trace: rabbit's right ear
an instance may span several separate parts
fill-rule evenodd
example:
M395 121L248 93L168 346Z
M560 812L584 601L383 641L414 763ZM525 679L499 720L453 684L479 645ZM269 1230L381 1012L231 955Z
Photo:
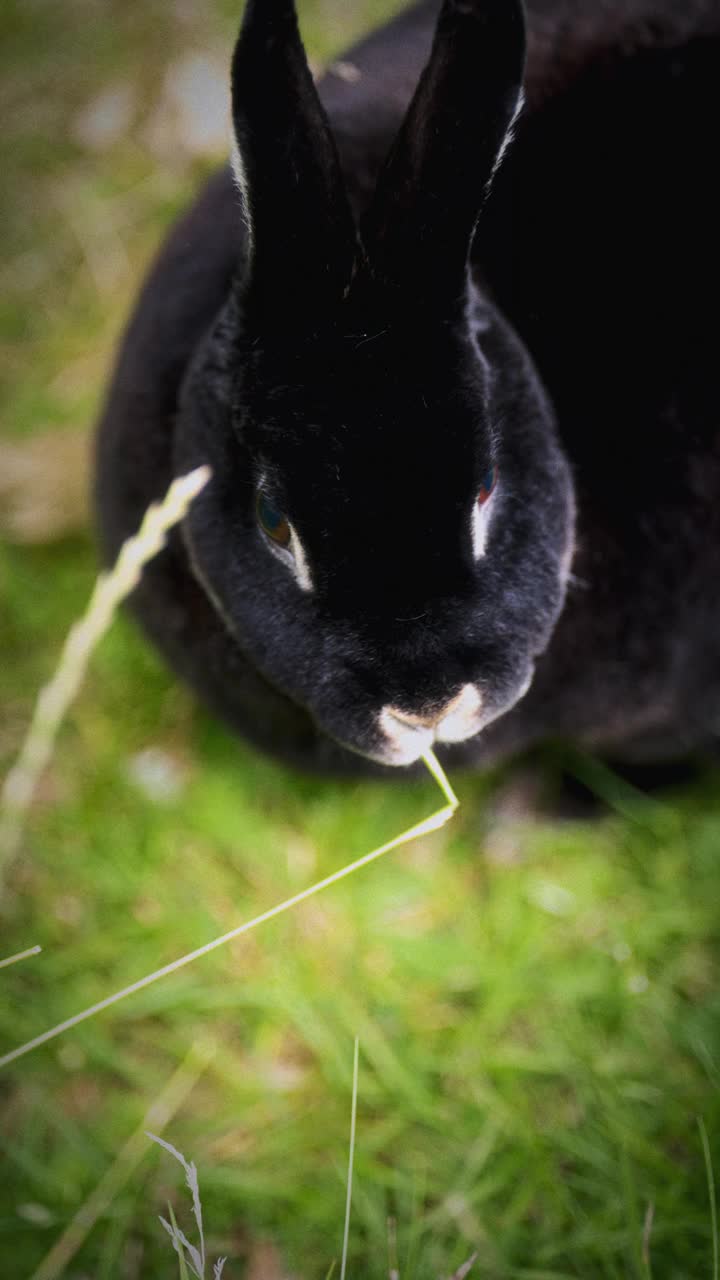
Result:
M293 0L248 0L232 64L232 111L234 131L234 167L248 230L249 257L245 305L261 328L296 325L300 317L305 326L340 298L350 282L357 248L357 234L344 187L334 141L309 69L299 32Z
M464 294L466 264L479 213L520 106L525 55L525 22L521 0L444 0L429 60L378 183L376 192L361 229L374 276L390 287L391 293L413 304L427 303L441 312Z

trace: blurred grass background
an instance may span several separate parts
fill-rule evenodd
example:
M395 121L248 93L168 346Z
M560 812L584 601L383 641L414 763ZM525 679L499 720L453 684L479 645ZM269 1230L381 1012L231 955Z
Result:
M390 857L322 897L73 1031L0 1075L0 1252L3 1274L29 1278L102 1179L126 1171L62 1274L75 1278L138 1280L178 1274L157 1217L171 1197L183 1227L191 1231L181 1169L148 1141L124 1167L119 1153L192 1048L210 1058L164 1131L198 1165L211 1252L229 1254L229 1280L322 1277L340 1251L354 1034L361 1038L361 1065L351 1263L354 1277L388 1277L388 1219L395 1219L402 1280L446 1277L477 1249L474 1274L486 1280L647 1277L687 1280L714 1275L710 1192L698 1117L717 1158L720 1129L720 796L717 767L706 766L686 787L658 798L642 797L596 762L548 754L491 777L457 779L462 808L450 828ZM0 521L0 770L6 772L27 725L36 691L54 667L67 627L84 607L96 568L92 538L52 508L96 415L113 348L140 278L165 228L224 152L224 72L238 20L236 0L3 0L0 21L2 275L0 281ZM341 785L300 778L250 752L206 718L123 619L103 645L38 798L23 855L11 867L0 902L0 957L40 942L44 954L0 974L0 1053L278 901L419 820L439 805L432 785ZM386 0L304 0L300 8L309 49L319 63L389 10ZM580 773L604 804L592 819L559 819L538 799L555 791L561 764Z

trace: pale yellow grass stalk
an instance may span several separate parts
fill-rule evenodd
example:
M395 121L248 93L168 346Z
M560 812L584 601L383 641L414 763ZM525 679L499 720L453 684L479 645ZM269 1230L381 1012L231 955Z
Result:
M448 803L443 808L383 845L257 916L100 1001L6 1054L0 1058L1 1068L123 999L139 991L266 922L277 917L371 863L389 851L440 828L454 815L459 803L441 765L430 750L423 758L427 767L440 786Z
M18 962L42 952L42 948L39 944L35 946L0 960L0 969L10 966Z
M192 1046L185 1059L147 1111L141 1123L126 1142L111 1165L32 1275L29 1280L58 1280L80 1248L100 1217L104 1215L137 1168L148 1149L146 1130L150 1126L161 1133L181 1107L214 1055L214 1046L208 1042L198 1040Z
M0 795L0 872L19 847L28 811L40 777L50 760L59 727L81 684L94 649L111 624L118 606L132 591L139 582L144 566L164 547L168 531L183 518L193 500L207 483L211 474L209 467L203 466L173 482L163 501L148 508L137 535L124 542L112 571L99 575L85 615L69 632L55 675L39 694L31 724L17 761L6 779Z

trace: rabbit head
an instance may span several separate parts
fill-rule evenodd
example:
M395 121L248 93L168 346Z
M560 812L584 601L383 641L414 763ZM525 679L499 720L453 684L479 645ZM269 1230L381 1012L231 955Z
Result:
M467 262L480 211L519 106L524 55L524 25L518 0L445 0L427 67L359 226L351 213L331 132L307 66L291 0L250 0L232 66L239 209L247 233L234 291L186 379L176 434L176 466L211 462L214 478L187 518L184 534L194 572L242 650L273 684L306 709L324 732L351 749L388 764L410 764L435 741L453 743L475 735L524 696L562 608L573 540L574 506L569 470L557 443L551 407L520 340L472 281Z

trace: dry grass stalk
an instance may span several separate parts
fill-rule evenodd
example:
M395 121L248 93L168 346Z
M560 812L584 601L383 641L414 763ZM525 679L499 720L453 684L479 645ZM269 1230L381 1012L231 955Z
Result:
M0 793L0 872L17 850L21 840L26 817L41 774L49 762L61 722L80 687L92 653L111 623L118 606L136 587L146 563L163 548L169 530L183 518L193 500L210 479L209 467L201 467L174 481L162 502L151 506L146 513L138 533L123 544L113 570L99 575L85 615L69 632L56 673L38 696L33 718L17 762L7 777Z
M174 1249L180 1259L180 1276L186 1276L189 1269L197 1280L206 1280L206 1256L202 1207L196 1163L187 1161L182 1153L170 1143L150 1131L145 1135L169 1153L183 1166L186 1176L186 1185L191 1195L194 1215L200 1243L199 1249L191 1243L177 1224L172 1207L168 1205L170 1221L160 1216L160 1222L170 1238ZM226 1260L223 1256L213 1264L213 1280L221 1280Z

